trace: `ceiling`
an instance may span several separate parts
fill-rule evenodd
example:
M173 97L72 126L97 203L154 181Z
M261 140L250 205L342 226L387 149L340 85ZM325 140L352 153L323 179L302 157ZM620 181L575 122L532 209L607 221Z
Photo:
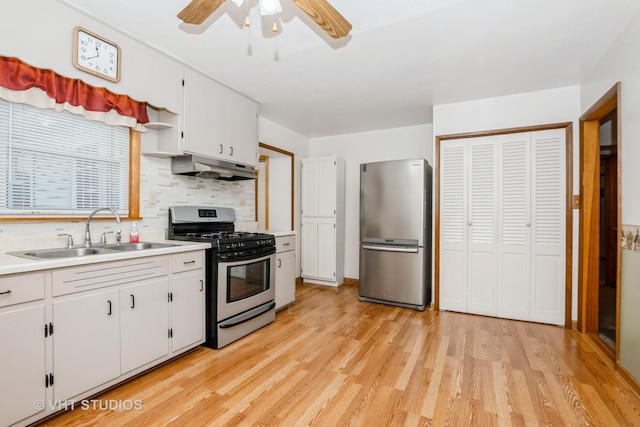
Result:
M175 16L190 0L108 0L61 0L209 75L219 81L260 102L260 115L309 138L420 124L431 123L434 105L580 84L582 78L599 59L640 9L639 0L368 0L328 0L354 26L348 37L333 40L289 0L280 0L284 11L277 17L280 33L271 33L272 19L259 16L256 0L250 0L251 28L244 28L245 5L239 8L228 0L200 26L184 24Z

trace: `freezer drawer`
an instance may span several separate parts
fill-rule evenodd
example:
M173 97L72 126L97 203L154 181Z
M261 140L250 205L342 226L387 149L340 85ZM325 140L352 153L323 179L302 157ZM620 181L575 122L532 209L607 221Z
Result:
M359 296L361 301L368 301L386 303L423 310L430 301L430 294L427 282L425 267L425 256L424 249L420 247L408 247L386 246L362 244L360 250Z

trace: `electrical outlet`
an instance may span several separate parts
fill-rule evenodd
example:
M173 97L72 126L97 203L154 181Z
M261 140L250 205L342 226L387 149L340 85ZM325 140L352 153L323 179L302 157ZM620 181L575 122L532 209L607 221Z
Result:
M157 194L155 191L151 191L150 190L148 199L149 203L153 204L157 203Z

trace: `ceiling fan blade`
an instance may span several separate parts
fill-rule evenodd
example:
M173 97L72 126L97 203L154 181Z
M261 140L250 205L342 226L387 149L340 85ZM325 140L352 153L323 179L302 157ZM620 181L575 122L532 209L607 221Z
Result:
M292 0L299 7L332 37L337 39L346 36L352 28L352 25L334 8L329 4L327 0Z
M225 0L193 0L176 16L186 23L198 25L205 21L212 13L220 7Z

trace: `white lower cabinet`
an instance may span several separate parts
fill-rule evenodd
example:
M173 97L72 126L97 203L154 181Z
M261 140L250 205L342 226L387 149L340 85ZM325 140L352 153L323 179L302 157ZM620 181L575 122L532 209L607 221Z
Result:
M119 293L116 289L83 296L73 297L53 303L54 340L53 345L54 399L59 400L69 399L85 391L114 379L120 375L120 344Z
M18 308L0 313L0 336L2 340L2 350L0 350L0 396L0 425L6 426L41 412L45 408L34 408L34 402L45 402L45 338L43 330L45 323L45 314L44 305L40 305L24 308Z
M288 235L286 236L277 236L276 239L275 282L275 296L276 310L282 309L295 300L295 235Z
M184 273L174 274L172 277L172 300L171 304L172 314L171 347L173 352L177 351L190 345L204 341L204 305L205 301L204 297L205 293L204 286L204 270L201 269Z
M63 408L64 403L88 397L159 364L204 342L205 277L204 264L204 249L170 255L161 255L68 267L33 273L0 276L0 397L0 426L23 426L31 424ZM42 408L35 402L43 402Z
M301 263L302 275L304 279L314 279L323 281L332 282L337 280L336 271L337 264L336 249L336 221L331 218L302 218L302 233L301 237L302 245L302 258Z
M169 280L166 276L139 284L120 288L120 315L121 373L125 373L167 355L169 351L168 337L169 333L169 317L168 302Z

